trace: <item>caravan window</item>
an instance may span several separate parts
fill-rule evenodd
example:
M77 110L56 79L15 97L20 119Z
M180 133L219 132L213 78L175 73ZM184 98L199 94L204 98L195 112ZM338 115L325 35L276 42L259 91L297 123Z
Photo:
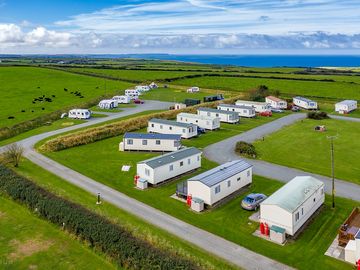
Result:
M299 213L298 211L295 215L295 221L298 221L299 219Z
M154 127L154 124L151 124L151 127Z
M147 140L142 140L142 145L147 145Z
M174 168L173 165L170 165L169 167L169 171L173 171Z
M128 139L127 142L130 146L131 145L133 144L133 140L132 139Z
M145 169L145 175L150 176L150 170L146 168Z
M250 177L250 170L247 171L247 176Z
M220 191L220 185L219 185L215 187L215 194L219 193Z
M169 130L172 130L172 127L170 125Z
M207 112L207 116L210 116L210 112Z
M231 185L231 180L228 180L227 185L229 188Z
M160 129L163 129L163 125L160 125Z
M161 141L160 140L156 140L156 145L160 145L161 143Z
M189 165L191 163L191 159L189 157L188 162Z
M180 167L182 167L184 163L182 160L180 163Z

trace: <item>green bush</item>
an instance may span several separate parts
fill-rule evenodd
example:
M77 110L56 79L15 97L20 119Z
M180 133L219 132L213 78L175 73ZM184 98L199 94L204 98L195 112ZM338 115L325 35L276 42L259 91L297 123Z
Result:
M307 113L307 118L316 120L320 120L327 119L329 118L326 112L318 111L312 111Z
M151 114L130 119L111 123L96 127L87 129L66 135L60 136L45 142L44 144L40 146L39 151L48 152L58 151L73 147L91 143L108 138L118 136L127 132L135 131L147 127L148 121L152 118L173 119L180 112L186 112L195 113L198 107L216 107L220 102L213 102L205 103L179 110L175 110ZM239 97L223 100L222 99L221 103L234 103Z
M242 141L238 141L236 145L235 151L241 155L242 155L255 158L257 155L255 148L255 146L253 144Z
M156 248L149 243L134 236L127 229L113 223L101 216L92 212L81 206L73 203L55 195L38 186L30 180L18 175L7 167L0 165L0 191L6 194L15 200L24 204L43 218L61 227L86 242L92 247L103 252L113 259L119 266L128 269L199 269L192 261L185 259L178 255Z

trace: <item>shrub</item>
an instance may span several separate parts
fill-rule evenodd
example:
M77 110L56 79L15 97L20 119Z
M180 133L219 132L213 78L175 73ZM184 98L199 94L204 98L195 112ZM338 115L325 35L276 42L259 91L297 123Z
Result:
M316 120L320 120L327 119L329 118L326 112L318 111L312 111L307 113L307 118Z
M256 88L249 91L249 100L256 101L263 101L265 97L269 95L269 90L267 86L265 85L261 85Z
M2 163L7 164L11 163L15 166L13 167L18 167L19 164L23 155L24 149L22 146L15 143L11 144L5 148L5 151L2 156Z
M241 155L242 155L255 158L257 155L255 148L255 147L253 144L245 142L246 141L238 141L236 145L235 151Z
M90 128L77 132L66 135L60 136L45 142L40 148L40 151L46 152L53 151L57 151L81 145L87 144L108 138L118 136L127 132L138 130L147 127L148 121L152 118L173 119L180 112L190 112L195 113L197 108L206 106L209 107L214 107L221 102L217 101L218 102L211 102L185 108L181 110L161 112L138 117L126 120L122 120L110 124L106 124L98 127ZM223 100L222 99L221 103L225 102L232 103L236 101L239 97Z
M57 225L62 227L69 232L75 235L80 239L87 242L91 247L105 253L117 263L121 268L132 269L199 269L194 263L176 254L171 254L170 252L158 249L149 243L134 236L125 228L111 222L105 218L88 210L88 209L57 196L50 192L40 187L31 181L19 175L2 165L0 165L0 191L4 192L13 199L22 203L37 213L41 217Z

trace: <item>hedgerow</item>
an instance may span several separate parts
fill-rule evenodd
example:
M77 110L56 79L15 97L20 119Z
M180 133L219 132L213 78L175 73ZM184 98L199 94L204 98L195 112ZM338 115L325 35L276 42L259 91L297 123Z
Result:
M77 132L57 137L46 142L40 146L39 150L45 152L51 152L58 151L73 147L87 144L108 138L118 136L127 132L135 131L147 127L148 121L152 118L173 119L180 112L190 112L194 113L198 107L202 107L206 106L211 107L215 107L221 101L205 103L179 110L174 110L146 115L126 120L124 120L96 127L87 129ZM239 97L223 100L221 102L225 102L230 103L236 101Z
M119 266L128 269L200 269L193 262L175 254L156 248L149 243L134 236L125 228L111 222L105 218L88 210L88 209L57 196L50 192L40 187L33 182L17 174L5 166L0 165L0 192L4 193L13 199L24 204L41 217L59 226L78 237L81 241L86 241L91 247L104 253L114 260Z

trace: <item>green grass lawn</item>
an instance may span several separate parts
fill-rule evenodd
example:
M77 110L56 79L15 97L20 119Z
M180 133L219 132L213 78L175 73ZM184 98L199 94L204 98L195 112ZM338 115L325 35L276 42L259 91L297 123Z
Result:
M51 224L37 217L25 207L18 204L11 200L0 195L0 226L1 230L0 245L0 269L119 269L106 260L102 255L96 253L62 230L57 226Z
M266 85L272 90L279 90L281 94L290 95L301 95L345 99L360 99L360 84L353 84L346 82L331 82L301 81L281 79L257 78L242 78L222 77L218 77L206 77L187 79L176 80L172 82L173 84L184 85L195 85L201 87L215 89L235 91L243 92L261 85Z
M72 74L67 72L33 67L0 67L0 81L5 82L0 85L1 100L0 103L0 127L9 126L16 124L65 107L83 103L88 100L95 98L104 94L104 82L106 81L107 94L112 93L122 93L124 89L129 88L131 84L119 81L107 80L82 75ZM43 95L52 98L52 102L40 102L32 103L33 99ZM80 91L85 98L80 98L69 92ZM8 119L9 115L15 117L14 119ZM65 87L69 90L67 92L63 91ZM20 111L25 110L25 112Z
M120 209L115 206L104 201L101 205L96 205L96 196L87 192L80 188L71 184L39 167L24 158L22 162L16 170L17 172L33 181L44 188L60 196L83 206L90 210L95 212L109 219L115 223L124 226L135 235L167 251L182 255L194 261L199 264L205 269L222 269L227 270L236 268L213 255L210 255L202 250L170 234L165 231L147 223L143 220L128 213Z
M359 118L360 116L360 109L355 110L348 114L340 114L336 112L335 111L335 104L334 102L322 101L319 104L320 110L323 111L324 111L330 114L342 116L348 117L352 117Z
M335 154L335 177L360 184L360 169L358 159L360 155L360 142L359 138L360 130L360 123L329 119L327 120L313 120L307 119L286 127L281 130L266 137L264 141L258 141L254 143L260 159L275 163L308 171L328 176L331 174L330 163L330 142L326 137L330 135L340 135L334 142ZM313 131L316 125L326 125L327 131L322 133Z
M280 182L255 176L253 185L240 196L222 207L200 214L190 212L185 204L169 197L175 193L176 184L192 176L216 166L216 164L203 158L202 168L196 172L188 175L157 188L151 188L145 191L134 189L133 178L136 172L136 162L155 156L155 153L119 152L117 147L122 137L115 137L87 145L69 149L54 153L46 153L49 157L77 171L158 209L199 227L260 253L300 269L308 269L312 267L319 269L347 269L346 264L338 262L323 255L329 245L335 237L337 229L356 203L340 198L339 208L335 211L331 210L327 204L320 216L298 240L283 247L262 240L251 235L258 225L254 223L249 223L250 212L244 211L240 208L240 201L247 192L262 192L269 195L281 186ZM226 134L230 136L240 132L241 125L232 126L235 130L223 134L212 132L198 138L186 141L186 144L201 147L218 140ZM121 165L131 165L130 172L121 172ZM257 124L244 122L243 131L246 130L245 125L251 128ZM87 156L87 164L82 162L84 156ZM267 118L258 119L264 122Z

